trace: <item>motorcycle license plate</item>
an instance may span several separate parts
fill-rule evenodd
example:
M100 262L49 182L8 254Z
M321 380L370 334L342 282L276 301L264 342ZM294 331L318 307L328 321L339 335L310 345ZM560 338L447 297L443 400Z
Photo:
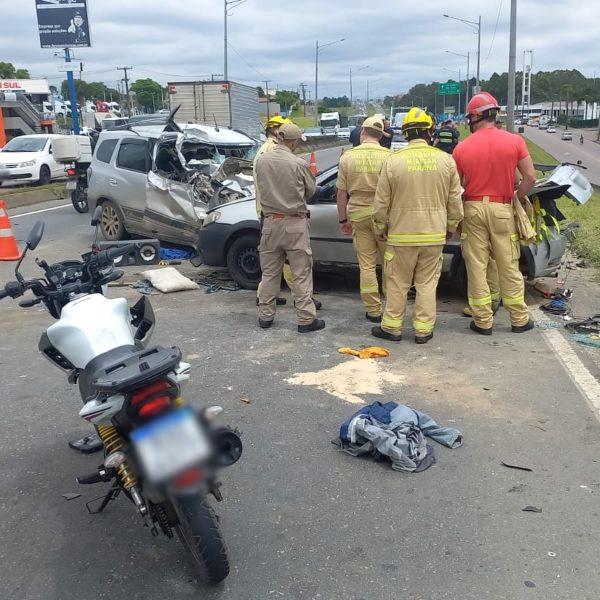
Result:
M204 460L210 455L210 447L205 433L199 424L196 416L190 407L174 412L132 432L131 437L142 467L147 478L154 483L163 483Z
M66 189L69 190L75 190L77 186L77 182L75 181L67 181L66 184Z

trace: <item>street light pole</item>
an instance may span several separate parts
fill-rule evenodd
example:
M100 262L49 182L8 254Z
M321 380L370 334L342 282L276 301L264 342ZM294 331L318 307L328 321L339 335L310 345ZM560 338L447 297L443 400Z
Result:
M516 74L516 30L517 8L517 0L511 0L510 25L509 59L508 82L507 111L507 131L514 133L514 120L515 98Z
M247 1L248 0L224 0L224 80L228 82L228 16L233 15L229 11L234 8Z
M451 51L446 50L445 52L453 55L460 56L467 59L467 68L466 81L465 104L465 110L467 106L469 101L469 92L470 70L470 51L465 55Z
M480 60L481 52L480 54L481 40L481 16L479 16L477 22L459 18L444 14L443 16L447 18L459 21L473 27L477 28L478 42L477 58L476 81L476 93L480 92Z
M319 52L322 48L345 41L345 38L341 38L341 39L319 45L318 39L316 42L315 61L315 99L314 103L315 109L315 126L319 125L318 124L318 73L318 64Z
M350 66L350 108L352 108L353 102L353 90L352 73L352 69ZM357 70L360 71L365 70L369 68L370 65L367 65Z

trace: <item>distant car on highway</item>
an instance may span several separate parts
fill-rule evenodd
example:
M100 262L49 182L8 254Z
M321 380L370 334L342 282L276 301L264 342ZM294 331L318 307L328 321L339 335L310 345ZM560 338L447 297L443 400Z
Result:
M0 186L4 180L25 183L33 183L37 182L43 185L48 183L53 179L65 177L64 165L56 162L53 156L53 141L66 136L55 134L33 134L16 137L9 141L0 151Z
M570 131L563 131L561 135L561 140L570 141L572 140L572 132Z
M337 130L337 138L340 139L349 139L350 137L350 128L348 127L344 127Z
M540 123L538 127L541 130L547 130L548 128L548 124L546 123Z
M394 151L406 147L408 143L405 138L401 131L394 130L394 133L392 138L391 149Z
M547 133L554 133L556 132L556 128L552 125L548 125L547 129Z
M319 137L323 135L324 135L323 129L319 127L310 127L312 128L307 128L304 130L304 134L307 138L312 137Z

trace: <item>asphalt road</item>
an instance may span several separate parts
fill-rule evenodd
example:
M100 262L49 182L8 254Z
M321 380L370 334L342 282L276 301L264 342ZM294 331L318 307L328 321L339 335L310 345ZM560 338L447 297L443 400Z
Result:
M579 141L581 133L579 130L572 130L573 136L573 140L569 141L565 140L561 140L561 134L564 130L562 127L557 129L556 133L548 134L546 130L540 130L534 127L524 126L525 130L524 135L555 157L557 161L576 163L579 159L587 169L584 173L591 183L596 185L600 185L600 144L595 143L591 138L596 139L590 132L583 132L585 137L583 146Z
M221 587L207 588L196 580L177 541L150 537L126 501L119 500L100 516L87 515L84 503L102 494L102 488L77 486L73 477L93 470L101 457L76 454L66 442L90 431L77 414L80 400L65 376L37 353L37 341L51 319L40 309L23 310L7 299L0 304L0 367L3 389L0 453L1 562L0 595L1 600L182 600L190 598L241 600L286 599L301 600L524 600L597 600L600 581L598 568L600 424L594 377L600 373L598 354L576 354L559 330L537 329L525 335L510 334L506 312L500 311L492 338L477 337L468 330L468 320L460 316L463 301L450 289L440 289L438 323L434 341L423 347L413 344L410 329L401 344L386 344L392 356L376 361L339 355L337 348L373 344L353 277L317 277L317 288L327 326L324 331L299 337L290 305L280 308L273 329L258 330L253 292L207 293L203 290L151 297L158 319L154 342L179 345L195 371L185 394L195 405L220 404L225 408L224 420L242 429L245 449L241 462L223 474L225 502L217 506L231 554L232 574ZM437 464L421 474L403 475L381 465L339 453L331 444L341 424L361 403L393 399L410 405L463 432L465 445L453 451L435 444ZM22 240L35 220L43 216L48 229L35 255L50 260L75 256L90 243L89 215L78 215L71 207L25 216L11 214L16 235ZM0 282L11 278L12 263L0 263ZM135 298L134 289L112 288L109 295ZM24 270L29 276L37 272L32 255ZM60 494L75 492L83 496L67 502ZM526 472L502 466L502 462L532 469ZM574 383L562 363L579 375ZM586 288L591 297L599 291L597 286ZM529 505L543 512L523 512Z

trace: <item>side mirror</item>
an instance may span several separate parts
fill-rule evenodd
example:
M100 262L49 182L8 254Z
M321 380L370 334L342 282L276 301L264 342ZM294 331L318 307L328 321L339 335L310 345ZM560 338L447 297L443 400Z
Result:
M98 205L95 209L92 216L91 222L91 226L96 227L100 223L102 212L102 206Z
M43 221L37 221L30 232L28 236L26 241L26 245L29 250L35 250L41 240L42 239L45 225Z
M581 165L582 164L582 160L577 160L577 165Z

